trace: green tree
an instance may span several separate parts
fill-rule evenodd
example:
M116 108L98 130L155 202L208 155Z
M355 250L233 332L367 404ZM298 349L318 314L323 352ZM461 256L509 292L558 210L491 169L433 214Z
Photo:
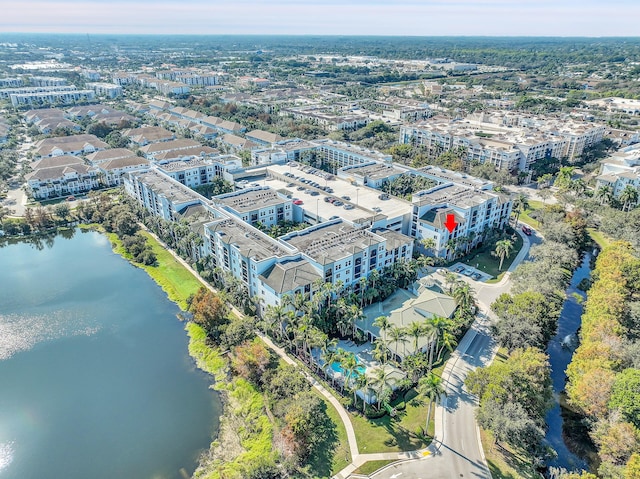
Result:
M502 270L503 260L504 262L505 257L508 258L513 250L513 242L508 239L504 239L496 242L495 249L493 253L500 258L499 270Z
M622 191L619 196L619 200L623 205L623 211L630 211L632 207L636 205L638 201L639 196L638 189L630 185L626 185Z
M613 385L611 398L609 404L609 408L620 410L625 419L640 429L640 369L628 368L617 375Z
M431 416L431 413L433 404L437 402L441 396L446 395L446 391L441 377L437 376L432 371L428 375L421 378L418 383L418 391L426 397L429 403L428 412L425 427L425 434L428 434L428 427Z

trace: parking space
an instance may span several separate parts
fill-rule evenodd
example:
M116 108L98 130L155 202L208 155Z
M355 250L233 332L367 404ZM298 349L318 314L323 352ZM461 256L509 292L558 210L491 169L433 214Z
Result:
M493 278L492 276L472 266L462 263L458 262L447 268L450 272L455 273L466 276L476 281L483 282Z

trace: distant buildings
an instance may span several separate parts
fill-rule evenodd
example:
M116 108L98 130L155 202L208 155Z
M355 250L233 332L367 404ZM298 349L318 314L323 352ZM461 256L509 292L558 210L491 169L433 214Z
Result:
M604 125L570 120L555 120L503 112L489 114L473 115L463 121L435 118L418 124L401 126L399 143L423 146L431 156L436 157L445 152L458 148L465 152L465 157L467 162L489 163L500 169L528 171L536 161L546 158L568 159L572 161L583 153L584 149L601 141L605 131Z
M97 168L86 165L82 159L71 155L61 155L43 158L32 165L33 171L25 177L30 192L34 199L44 199L85 193L100 186Z

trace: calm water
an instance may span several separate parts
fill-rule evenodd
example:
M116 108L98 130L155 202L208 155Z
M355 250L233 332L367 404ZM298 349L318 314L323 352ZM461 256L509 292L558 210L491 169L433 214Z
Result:
M570 470L588 469L587 463L572 453L571 453L564 442L562 434L563 426L563 420L558 402L558 395L565 389L566 379L565 371L572 357L576 344L576 334L580 326L583 307L571 294L578 293L584 300L587 296L581 291L576 288L582 279L589 277L591 255L585 255L581 266L574 272L570 286L567 290L567 299L564 304L558 323L558 331L555 337L550 342L547 350L552 370L551 375L556 402L553 408L548 413L546 418L548 426L546 438L558 454L558 458L550 462L550 466L561 467Z
M100 234L78 232L70 239L57 236L52 246L38 250L31 245L20 243L0 248L0 479L158 479L179 478L192 473L199 453L209 445L213 431L217 430L220 405L217 395L208 388L211 382L208 376L195 369L187 351L188 338L176 316L178 309L146 274L113 253L106 238Z

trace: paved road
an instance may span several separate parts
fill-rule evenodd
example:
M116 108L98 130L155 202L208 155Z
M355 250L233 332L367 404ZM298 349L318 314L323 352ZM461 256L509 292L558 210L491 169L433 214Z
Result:
M495 318L488 307L501 294L509 291L511 284L508 271L500 283L492 284L478 283L464 276L460 277L472 284L477 294L479 307L478 319L462 340L456 350L448 361L442 376L446 387L446 398L438 405L435 415L435 439L429 449L432 455L415 460L398 462L370 476L376 479L412 479L491 478L483 452L475 419L475 411L478 401L464 388L464 381L468 373L476 368L490 364L498 349L489 332L489 325ZM522 261L527 258L530 245L541 243L540 237L535 233L529 237L523 235L524 246L509 271L511 271Z

